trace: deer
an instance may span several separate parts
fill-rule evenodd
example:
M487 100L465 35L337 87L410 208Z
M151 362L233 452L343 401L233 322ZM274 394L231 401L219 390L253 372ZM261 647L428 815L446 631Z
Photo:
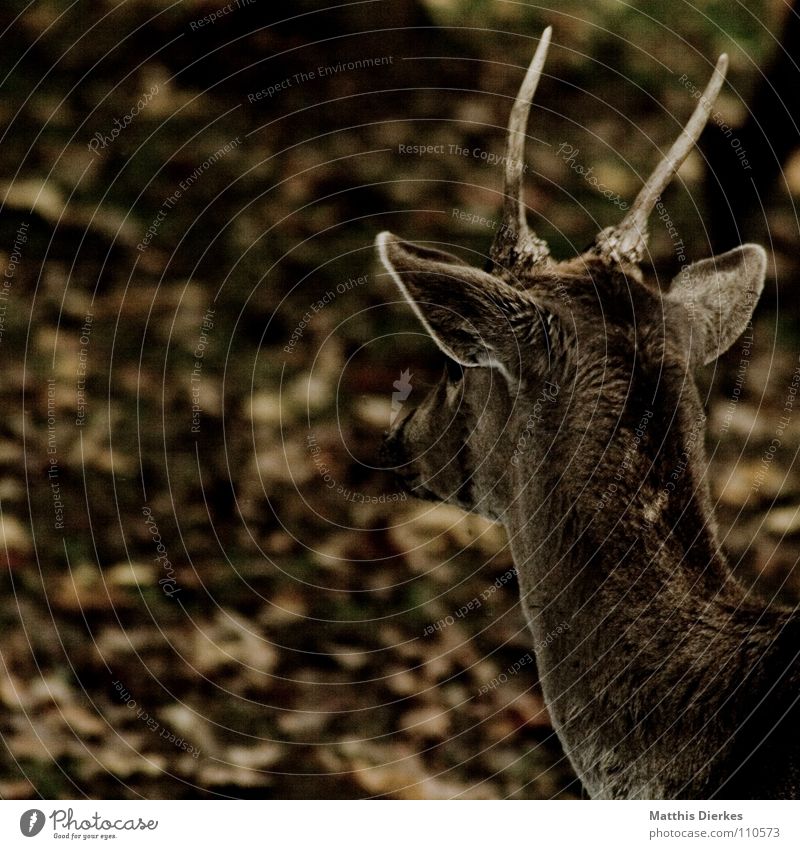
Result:
M384 461L411 494L476 513L505 526L546 709L563 749L588 797L604 799L681 799L796 798L800 793L800 617L795 611L757 600L733 575L720 544L711 499L704 445L706 416L694 375L733 345L747 327L764 286L768 256L761 246L748 243L722 254L686 263L666 288L645 274L649 215L700 136L724 82L728 61L723 53L690 118L618 224L601 230L591 245L576 257L555 261L546 242L529 229L522 191L524 150L531 103L542 75L552 27L545 28L511 110L507 132L502 213L484 268L475 268L435 241L407 242L385 230L375 240L381 264L446 359L443 377L416 408L392 424L383 441Z

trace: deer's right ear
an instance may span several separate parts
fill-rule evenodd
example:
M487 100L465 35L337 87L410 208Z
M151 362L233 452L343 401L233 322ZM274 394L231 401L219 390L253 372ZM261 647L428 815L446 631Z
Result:
M534 338L542 319L536 304L530 296L442 251L403 242L387 231L377 236L376 244L382 262L426 329L445 354L465 366L496 366L508 377L519 377L521 363L528 358L520 347L520 334L524 329L526 342Z
M746 329L764 285L767 261L766 253L760 245L745 244L723 254L687 265L672 282L667 296L682 303L688 312L693 334L700 346L699 359L705 364L711 363L727 350Z

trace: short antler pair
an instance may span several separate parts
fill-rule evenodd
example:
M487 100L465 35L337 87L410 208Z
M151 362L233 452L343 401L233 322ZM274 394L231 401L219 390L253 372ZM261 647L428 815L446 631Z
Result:
M521 196L524 148L530 106L541 76L553 28L546 27L513 106L509 122L505 163L503 222L493 243L490 255L495 267L517 275L529 271L532 267L550 261L547 243L528 228L525 209ZM596 238L594 251L612 262L638 264L645 257L647 245L647 220L659 197L698 140L708 119L724 81L728 63L727 54L722 54L718 60L713 74L690 119L664 159L658 165L640 191L632 207L620 224L602 230Z

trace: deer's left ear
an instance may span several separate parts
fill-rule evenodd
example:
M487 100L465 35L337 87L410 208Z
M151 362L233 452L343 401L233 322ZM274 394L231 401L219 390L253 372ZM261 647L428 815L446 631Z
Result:
M521 363L526 360L521 341L523 330L526 344L534 339L543 320L532 297L490 275L469 266L450 254L402 241L387 231L377 237L376 244L382 262L426 329L445 354L465 366L491 366L499 368L507 377L519 377Z
M759 245L745 244L723 254L686 266L672 282L667 297L683 304L688 311L693 335L700 347L698 358L705 364L712 362L729 348L744 331L750 321L758 299L763 289L767 262L766 252Z

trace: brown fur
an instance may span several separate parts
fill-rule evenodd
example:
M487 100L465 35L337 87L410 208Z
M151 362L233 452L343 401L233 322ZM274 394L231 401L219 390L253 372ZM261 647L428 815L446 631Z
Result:
M383 232L378 238L380 259L441 350L464 370L451 369L420 407L396 426L386 441L386 455L411 490L422 497L444 500L502 522L508 531L544 694L558 736L589 794L599 798L794 798L800 795L800 706L800 619L794 612L760 605L733 579L720 549L709 499L704 452L705 416L692 375L728 348L746 328L763 286L767 255L753 244L686 266L665 294L645 281L637 262L645 246L639 228L660 182L674 172L688 149L683 139L673 146L666 164L644 187L631 215L619 226L602 232L591 250L569 262L552 263L545 244L526 229L517 178L508 172L504 216L512 224L521 215L515 243L510 225L493 248L488 274L433 246L412 245ZM530 71L515 107L518 122L537 83ZM711 101L722 84L726 58L722 56L707 90ZM521 156L519 133L509 131L509 150ZM532 62L542 64L546 42ZM692 117L697 134L704 116Z

